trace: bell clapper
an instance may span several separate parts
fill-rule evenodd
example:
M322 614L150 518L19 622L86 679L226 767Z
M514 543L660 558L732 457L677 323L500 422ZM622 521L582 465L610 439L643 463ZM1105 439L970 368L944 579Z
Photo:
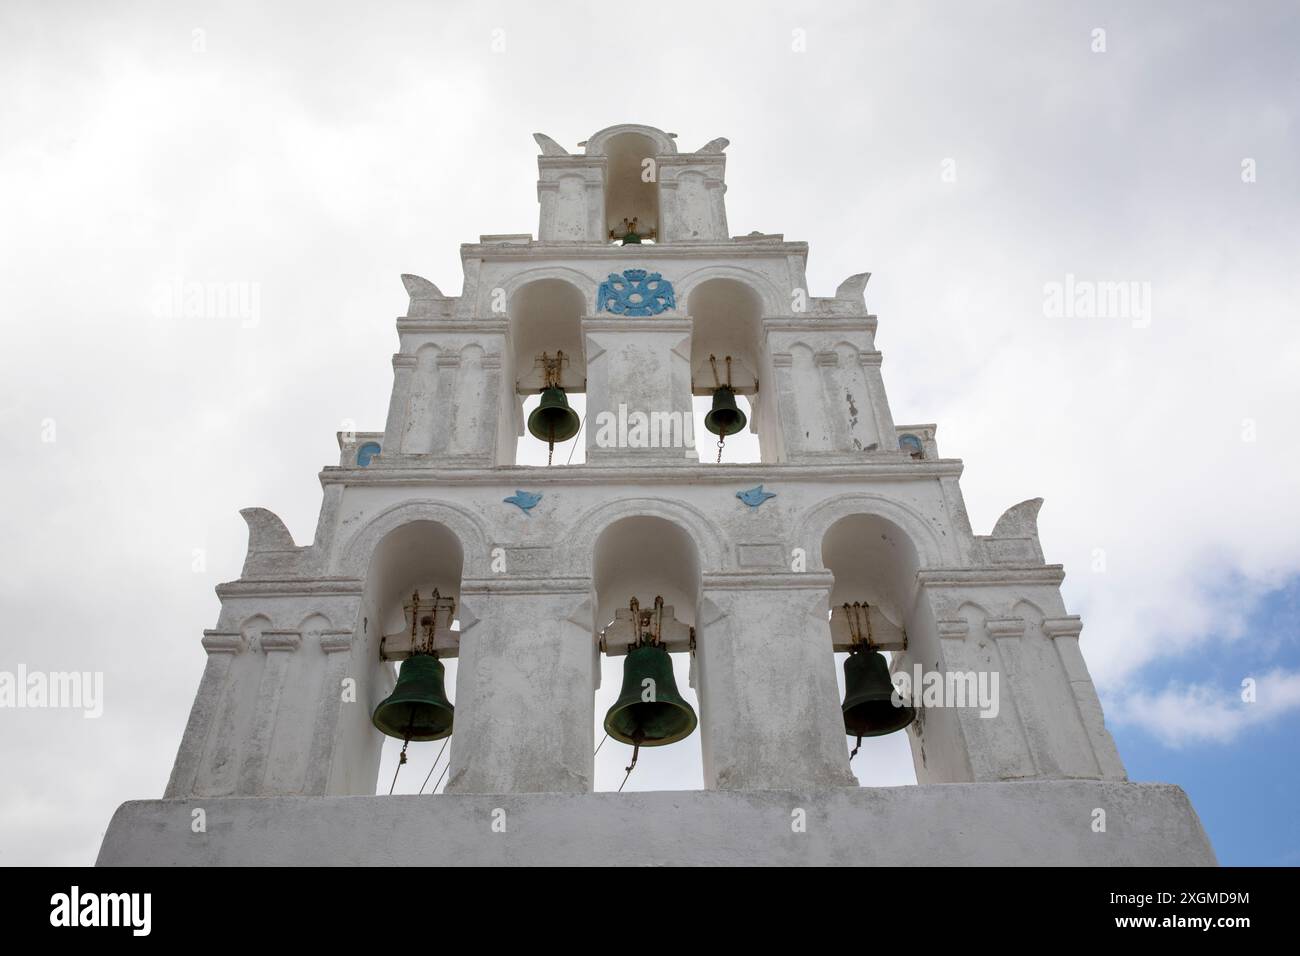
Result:
M720 437L717 443L718 450L717 463L721 463L724 446L726 438Z
M405 736L402 749L399 755L399 759L390 788L389 795L392 795L401 767L407 763L407 750L410 740L410 736L414 728L414 717L408 726L407 734Z
M854 748L851 752L849 756L849 761L851 762L858 752L859 752L862 740L862 736L858 736L856 740L856 744Z
M638 731L634 738L634 747L632 759L630 764L626 769L625 777L619 788L618 793L622 791L632 771L636 767L639 754L640 743L644 738L642 732Z

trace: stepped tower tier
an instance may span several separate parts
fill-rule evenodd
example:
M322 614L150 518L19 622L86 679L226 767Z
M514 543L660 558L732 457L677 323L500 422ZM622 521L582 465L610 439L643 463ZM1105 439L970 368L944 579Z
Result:
M631 124L601 129L571 151L539 132L539 234L486 235L462 246L463 292L450 297L425 277L402 275L410 305L398 320L391 395L383 430L339 436L340 458L322 470L323 503L313 541L299 546L272 512L247 508L248 553L239 579L219 586L220 616L201 639L208 658L164 799L123 805L106 836L100 862L272 862L323 862L307 817L331 828L351 860L371 862L952 862L1213 863L1213 851L1178 787L1129 783L1080 649L1081 621L1061 599L1062 566L1046 562L1036 529L1040 498L1012 505L987 535L972 531L959 486L962 462L942 456L933 424L897 425L888 404L863 271L822 296L806 288L807 244L768 233L728 234L725 137L685 152L672 132ZM600 662L648 641L688 662L702 756L702 793L592 794ZM383 739L371 717L424 635L440 660L456 660L446 793L402 798L375 797ZM836 652L885 651L900 694L915 676L916 718L906 725L918 786L889 791L857 787L837 682ZM524 403L551 387L585 406L581 464L524 465L516 451L531 433ZM759 461L715 463L712 437L696 450L693 400L738 396ZM817 837L790 845L792 811L823 821ZM195 844L183 808L203 805L212 835ZM645 824L637 835L617 826L632 809ZM493 834L495 811L523 821ZM1097 832L1094 810L1111 808L1110 828ZM450 611L421 612L435 598Z

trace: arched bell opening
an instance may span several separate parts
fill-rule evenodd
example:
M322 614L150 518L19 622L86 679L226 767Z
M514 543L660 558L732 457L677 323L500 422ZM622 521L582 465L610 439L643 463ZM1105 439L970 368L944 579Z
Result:
M916 783L916 721L925 717L891 699L890 674L907 663L908 631L915 631L916 578L920 565L918 553L909 536L895 524L876 515L859 514L843 517L826 530L821 547L822 563L834 575L828 621L842 709L845 716L846 747L857 750L849 765L862 786L893 786Z
M626 132L611 136L605 144L606 165L605 176L605 210L609 240L628 245L657 241L660 222L656 159L658 151L651 137L635 132Z
M459 603L464 554L459 538L442 523L419 519L392 530L379 542L371 558L362 599L363 626L371 667L358 689L357 726L351 730L368 738L374 751L375 775L373 793L431 793L446 782L440 775L449 764L450 735L454 728L454 705L459 636ZM407 762L399 762L405 745ZM414 738L407 744L403 737L407 732Z
M600 658L600 681L595 697L595 791L699 790L703 785L698 715L700 706L693 688L692 648L701 584L699 555L690 534L674 523L656 516L633 516L617 520L601 531L593 550L593 581L597 647ZM639 730L644 738L638 748L631 739ZM632 773L627 772L635 753L636 763Z
M578 431L585 413L586 369L581 320L587 304L583 294L575 285L563 279L545 278L522 285L510 298L508 305L514 396L515 432L517 436L515 462L522 465L573 464L585 461L585 450Z
M760 397L760 334L762 303L758 293L742 282L727 278L713 278L700 283L688 294L687 307L692 323L691 374L696 443L701 462L715 462L720 451L723 464L763 461L760 424L764 416Z

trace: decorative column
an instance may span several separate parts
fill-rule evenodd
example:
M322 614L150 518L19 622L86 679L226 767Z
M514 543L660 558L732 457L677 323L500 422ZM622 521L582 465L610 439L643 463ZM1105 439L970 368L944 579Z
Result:
M865 453L897 450L897 438L880 374L881 354L874 349L875 318L868 316L822 315L813 313L794 317L768 317L763 322L775 386L777 416L784 461L835 460L845 461L860 460Z
M241 795L256 795L263 790L267 761L277 713L287 671L293 654L301 646L301 636L297 631L277 630L264 630L260 642L264 654L264 661L253 718L241 767L237 792Z
M164 796L168 798L186 797L195 794L198 774L209 735L213 727L228 679L233 657L245 651L247 644L239 632L205 631L202 644L208 656L198 691L193 704L174 766Z
M337 745L344 678L347 672L354 641L353 632L346 630L322 632L320 639L320 649L326 656L325 669L321 684L304 789L305 794L345 793L349 791L331 786L332 780L333 759Z
M706 573L697 636L695 676L701 708L700 725L705 784L708 789L775 789L857 785L850 770L827 614L832 578L829 574Z
M1079 647L1079 638L1082 628L1081 620L1077 615L1045 619L1042 630L1056 650L1074 699L1079 717L1086 731L1103 780L1127 780L1127 775L1113 738L1106 729L1100 701Z
M411 388L411 382L416 364L416 356L399 353L393 356L394 381L384 433L383 449L391 448L394 454L400 450L401 438L405 428Z
M591 463L638 464L697 464L695 442L690 380L691 319L687 318L624 318L603 315L583 318L587 365L587 460Z
M450 767L447 793L590 792L594 770L593 715L597 668L588 595L589 578L552 580L470 581L462 582L461 627L455 701L455 729L450 746Z

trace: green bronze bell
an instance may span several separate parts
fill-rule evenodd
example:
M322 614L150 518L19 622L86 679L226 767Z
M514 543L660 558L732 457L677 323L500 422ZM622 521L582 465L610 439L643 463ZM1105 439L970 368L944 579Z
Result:
M711 433L724 437L740 432L747 425L747 418L737 405L734 391L726 384L714 390L712 408L705 418L705 427Z
M611 737L623 743L638 746L658 746L674 743L690 735L697 726L697 717L691 705L680 696L675 682L670 654L661 644L643 643L630 648L625 662L623 683L619 699L608 709L603 726Z
M444 687L444 665L435 655L421 653L412 656L402 663L393 692L377 706L372 716L373 725L388 736L411 741L426 741L442 739L452 733L454 707L447 699Z
M846 693L842 708L846 733L857 738L885 735L903 729L914 721L916 714L915 709L906 703L897 707L892 700L895 690L890 677L889 667L883 655L865 645L856 645L850 652L844 663Z
M543 391L539 405L529 416L527 423L528 430L535 438L553 444L571 439L578 433L581 423L579 417L568 404L564 388L552 385Z

